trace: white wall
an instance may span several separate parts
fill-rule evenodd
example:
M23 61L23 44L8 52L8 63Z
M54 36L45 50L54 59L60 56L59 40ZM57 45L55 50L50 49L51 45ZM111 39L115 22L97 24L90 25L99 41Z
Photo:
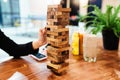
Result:
M35 25L33 26L38 26L42 28L42 27L46 26L46 22L47 12L47 6L50 5L55 4L59 4L60 2L60 0L31 0L29 1L30 5L30 15L35 16L37 16L42 19L37 20L33 20L32 23Z
M30 14L33 15L47 15L47 5L58 4L60 3L60 0L30 0Z
M20 0L20 13L22 17L24 17L30 15L47 15L46 10L47 12L47 5L58 4L60 3L60 0ZM88 2L88 0L79 0L80 4L80 14L85 15L87 14L87 7L84 6L87 6ZM115 5L115 6L119 4L120 4L120 0L103 0L102 7L102 11L105 11L105 6L108 4Z
M79 4L80 2L80 4L79 8L80 6L79 10L80 8L79 13L82 15L86 15L87 14L87 10L88 0L80 0Z
M102 5L101 3L102 7L101 9L103 13L104 11L105 13L106 7L106 5L110 5L117 6L120 4L120 0L102 0ZM88 5L88 1L90 0L80 0L80 14L82 15L86 15L87 13L87 7L84 7Z
M27 17L25 16L29 15L30 10L29 5L29 0L19 0L20 6L20 13L21 17Z
M103 0L102 3L102 10L104 13L106 9L106 5L110 5L117 6L120 4L120 0Z
M29 4L29 0L19 0L20 6L20 17L25 18L27 18L29 16L30 10ZM26 21L25 19L21 19L21 26L25 26L23 25L27 22Z
M23 17L27 17L31 15L40 16L41 15L45 15L43 16L47 15L47 5L58 4L60 3L60 0L19 0L20 2L20 16ZM26 21L22 20L20 21L23 23Z

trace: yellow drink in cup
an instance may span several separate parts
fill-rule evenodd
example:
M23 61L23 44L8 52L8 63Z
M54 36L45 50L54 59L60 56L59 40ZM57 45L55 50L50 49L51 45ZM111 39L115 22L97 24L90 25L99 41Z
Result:
M72 48L72 54L75 55L79 55L79 33L78 32L74 32L72 38L72 46L71 44Z
M83 54L83 34L80 33L79 36L79 54Z

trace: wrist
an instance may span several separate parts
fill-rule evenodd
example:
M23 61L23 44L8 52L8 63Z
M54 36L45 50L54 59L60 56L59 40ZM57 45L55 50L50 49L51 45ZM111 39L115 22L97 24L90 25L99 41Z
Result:
M47 43L46 42L42 42L42 41L37 40L32 42L33 49L37 49L43 45Z
M37 40L32 42L33 49L38 49L41 45Z

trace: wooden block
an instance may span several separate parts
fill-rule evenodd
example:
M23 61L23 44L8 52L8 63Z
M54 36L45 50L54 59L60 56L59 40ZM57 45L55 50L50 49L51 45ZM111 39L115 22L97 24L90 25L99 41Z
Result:
M47 37L58 40L60 40L60 42L68 41L69 39L67 34L66 34L63 36L56 36L48 34L47 33ZM56 42L55 40L54 42Z
M50 38L57 39L61 39L63 41L61 42L66 41L69 39L68 34L63 34L59 36L48 34L47 33L47 37Z
M67 38L57 39L47 37L47 42L53 46L60 46L64 47L68 46L69 43L69 39L66 37Z
M70 23L68 22L63 22L62 25L64 26L66 26Z
M68 59L69 57L69 50L59 52L55 52L48 50L47 51L48 55L52 56L56 58L63 58Z
M61 63L65 63L63 62L67 61L59 57L57 58L54 57L54 55L52 56L51 57L49 53L48 60L57 64Z
M47 51L50 52L48 51L54 52L58 52L59 54L59 52L63 54L62 52L67 51L69 51L70 47L68 46L69 47L57 48L51 46L47 46Z
M50 41L57 42L61 43L59 42L69 41L69 35L67 34L63 34L59 36L48 34L47 35L47 40Z
M48 19L54 19L55 12L51 11L47 13L50 13L47 15L51 18Z
M54 35L54 36L58 36L59 34L59 33L48 31L47 30L47 34Z
M59 45L61 44L56 44L50 43L51 46L58 48L66 47L70 44L67 43L63 45L64 44Z
M54 22L52 23L56 22L60 22L60 18L59 20L55 15L54 18L55 19L47 19L47 22Z
M68 12L62 12L62 15L66 17L66 16L69 17L70 13Z
M54 22L50 21L52 22L48 21L47 20L47 25L54 26L54 25L58 26L62 25L58 22Z
M50 10L48 11L47 12L47 16L50 16L52 13L52 16L54 12L54 16L61 16L63 13L59 11L54 11Z
M55 32L60 32L69 31L69 29L67 28L63 28L61 29L56 29Z
M67 63L57 64L53 64L50 62L47 63L47 68L51 69L51 71L57 75L61 75L65 73L67 71L68 67L69 64Z
M54 52L47 49L47 51L48 55L49 55L56 58L63 58L68 59L69 57L69 50L58 52Z
M59 11L66 12L70 12L71 10L71 8L59 8L58 12Z
M58 42L57 44L57 42L47 41L48 43L49 44L54 47L59 48L68 47L69 46L69 42L67 41L65 41L61 43Z
M46 26L46 30L48 31L55 32L60 29L64 29L66 27L64 26ZM69 33L66 33L69 31L65 31L65 34L69 35Z
M61 22L65 22L63 21L68 22L69 22L69 17L66 17L62 18Z
M57 25L55 26L63 25L64 27L63 23L64 24L68 25L69 23L69 18L67 17L56 19L54 19L50 17L47 18L51 18L47 20L47 25ZM56 18L56 17L55 16L55 18Z
M56 13L55 18L58 19L63 18L63 15L57 15Z
M47 20L50 19L58 19L63 17L63 16L62 12L54 11L48 11L47 14ZM49 17L49 18L48 19L48 17Z
M65 75L67 70L66 71L67 68L64 69L66 70L62 70L62 72L58 71L54 69L51 69L51 70L55 75L60 76Z
M48 5L48 8L62 8L62 6L60 5Z
M61 15L53 14L49 13L47 16L47 21L58 21L59 22L61 18L65 18L63 17L69 18L69 17Z
M69 29L67 28L62 28L58 29L52 28L48 27L50 28L46 27L47 29L47 31L56 32L57 33L61 32L61 34L65 32L69 32ZM58 34L58 36L59 36L59 35Z
M66 34L69 35L69 31L59 32L51 31L47 30L47 34L55 36L65 36ZM68 35L68 37L69 37L69 36Z
M50 25L61 25L65 26L69 24L69 16L71 9L72 8L62 8L62 6L60 5L49 5L48 8L47 15L48 13L47 18L47 24Z
M54 22L50 21L52 22L48 21L47 20L47 25L51 25L49 26L54 25Z
M49 56L48 59L50 61L52 62L50 63L57 64L58 64L66 62L68 59L66 59L69 57L67 56L66 55L67 58L60 59L57 58L56 60L54 57Z
M65 26L60 26L62 25L56 26L57 25L50 26L52 25L48 25L44 28L49 29L58 29L65 28Z
M52 26L56 25L57 26L61 25L60 21L49 20L48 22L47 20L47 25L51 25L49 26L53 25Z
M58 16L63 14L61 13L63 12L58 12L60 11L54 13Z
M70 12L71 10L71 8L62 8L62 6L60 5L48 5L48 11L52 11L50 10L54 11L66 12ZM55 9L56 10L54 10L54 9Z
M65 55L60 56L54 55L55 53L54 52L52 53L47 52L48 56L48 60L49 60L55 63L61 63L66 61L69 57L69 53Z
M69 52L68 54L60 55L62 56L58 55L57 56L57 52L56 55L54 52L50 53L52 52L47 52L48 56L48 59L54 62L59 63L63 62L69 58ZM55 55L54 56L54 54L55 54Z
M61 68L66 67L70 64L66 62L67 63L55 64L54 64L49 61L48 60L47 65L48 65L57 70L61 69Z

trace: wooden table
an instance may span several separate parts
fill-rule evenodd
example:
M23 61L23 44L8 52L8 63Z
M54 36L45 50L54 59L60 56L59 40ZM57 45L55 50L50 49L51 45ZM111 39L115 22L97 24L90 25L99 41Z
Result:
M69 69L68 67L67 73L61 76L57 76L54 74L48 69L47 70L46 64L47 60L41 61L39 62L35 60L28 56L25 56L20 59L14 59L4 62L0 64L0 80L5 80L9 78L14 74L17 72L25 76L19 77L20 75L18 74L13 76L18 78L14 79L17 80L25 80L25 77L29 80L120 80L120 49L117 51L108 51L103 49L102 44L100 39L99 51L98 58L97 57L97 62L93 63L85 62L83 59L82 55L78 56L74 56L70 54L69 65Z

